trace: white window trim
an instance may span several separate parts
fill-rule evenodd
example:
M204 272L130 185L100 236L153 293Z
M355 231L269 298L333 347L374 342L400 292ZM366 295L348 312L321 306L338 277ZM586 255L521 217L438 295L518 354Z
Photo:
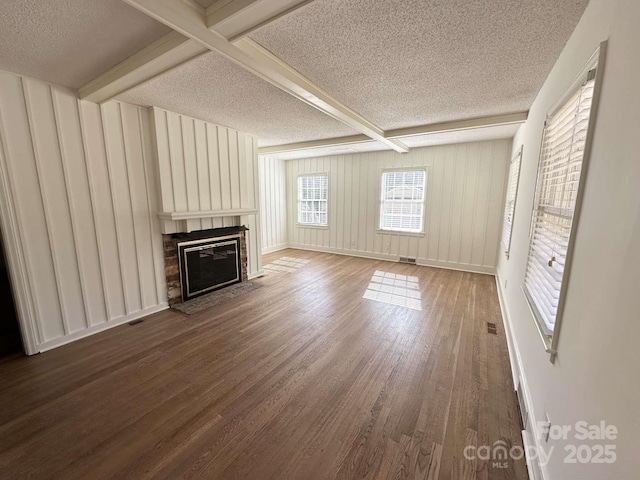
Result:
M295 190L296 200L295 223L296 227L300 228L321 229L329 229L330 203L330 177L328 172L316 172L312 173L299 173L296 178ZM318 176L323 176L327 178L327 223L325 224L299 223L299 209L300 205L299 190L299 179L303 177L315 177Z
M559 101L549 111L550 116L565 104L570 97L582 83L588 71L597 66L592 102L586 137L579 183L570 234L568 242L562 283L560 289L555 323L553 332L549 332L545 325L538 319L538 315L530 300L523 282L522 289L525 299L543 343L546 351L550 356L550 362L554 363L558 353L559 336L562 324L567 291L570 280L573 252L578 229L584 191L591 154L596 121L597 120L608 41L603 41L582 70L576 77L567 91ZM532 206L530 231L533 231L533 224L536 211L536 202L535 199ZM543 145L541 141L541 154ZM536 177L536 189L538 182Z
M504 205L503 220L503 229L501 237L501 243L504 248L504 252L508 260L510 253L510 249L512 238L513 226L517 204L517 200L520 178L522 157L523 155L523 145L521 145L516 154L512 159L509 166ZM507 211L509 198L510 184L512 177L512 168L517 168L517 173L515 176L515 189L513 199L513 210L511 214L511 222L507 223ZM509 237L507 242L505 244L504 238L506 229L509 229Z
M378 179L378 191L376 211L376 233L381 234L390 235L411 236L422 237L426 236L426 224L428 204L427 199L427 195L429 191L429 168L425 166L417 166L415 167L382 168L379 172ZM380 209L382 202L382 175L387 172L398 172L401 171L425 171L425 194L423 202L423 209L422 230L419 232L414 232L384 229L380 228Z

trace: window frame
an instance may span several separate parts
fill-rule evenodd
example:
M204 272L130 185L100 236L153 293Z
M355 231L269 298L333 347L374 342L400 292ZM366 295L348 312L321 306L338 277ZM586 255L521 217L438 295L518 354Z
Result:
M296 226L303 228L310 228L329 229L329 220L330 184L330 177L328 172L318 172L316 173L302 173L297 175L296 180ZM312 223L304 223L300 222L300 206L302 201L300 197L300 180L306 177L325 177L326 179L327 192L326 205L326 224Z
M377 209L376 212L377 217L376 224L376 232L379 234L411 236L425 236L426 228L427 204L427 199L429 172L428 166L417 166L415 167L382 168L379 173ZM424 195L422 201L423 206L422 211L421 225L422 227L419 232L381 228L381 224L382 206L383 200L382 196L383 192L383 177L385 173L394 172L405 172L407 171L420 171L424 172Z
M523 154L523 145L521 145L516 153L512 158L509 166L507 182L505 196L503 218L503 228L501 234L501 244L504 248L504 252L508 260L510 253L510 249L512 241L513 227L516 209L521 170L521 166ZM513 205L511 213L511 222L507 221L507 216L510 200L511 182L514 177L512 174L512 168L517 168L517 172L515 175L515 184L512 201ZM508 240L505 244L505 232L508 228Z
M540 153L537 170L535 196L532 205L529 240L522 289L526 301L541 339L552 364L556 359L560 333L562 324L565 302L571 275L571 271L574 249L581 214L585 185L587 180L594 135L600 100L604 73L607 47L607 41L603 41L580 72L562 97L548 112L547 119L563 107L582 85L591 70L596 69L593 94L586 134L580 174L567 245L567 252L565 256L565 264L559 290L558 302L553 331L549 330L538 311L525 284L529 260L529 252L535 227L536 214L538 209L540 173L546 130L546 121L540 146Z

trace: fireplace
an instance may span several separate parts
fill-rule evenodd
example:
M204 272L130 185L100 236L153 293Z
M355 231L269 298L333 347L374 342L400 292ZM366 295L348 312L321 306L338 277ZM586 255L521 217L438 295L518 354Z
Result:
M183 301L199 296L228 285L242 281L242 271L240 249L240 234L230 236L184 242L177 244L181 277Z
M170 305L174 305L242 281L247 279L247 261L245 235L246 227L242 226L205 230L188 233L181 233L164 235L165 265L168 299Z

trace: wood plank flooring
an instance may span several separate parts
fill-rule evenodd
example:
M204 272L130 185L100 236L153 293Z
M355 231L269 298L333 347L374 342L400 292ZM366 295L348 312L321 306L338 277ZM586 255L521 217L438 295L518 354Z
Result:
M0 477L8 479L36 478L129 479L157 478L258 479L527 479L525 461L508 461L504 469L483 460L466 461L463 454L466 445L521 444L518 419L495 283L491 276L287 249L265 257L265 264L283 256L309 259L309 263L293 272L272 272L258 281L262 288L190 317L170 310L146 318L142 324L122 326L35 357L0 360ZM361 298L375 270L418 277L422 311ZM498 324L498 335L487 334L487 321Z

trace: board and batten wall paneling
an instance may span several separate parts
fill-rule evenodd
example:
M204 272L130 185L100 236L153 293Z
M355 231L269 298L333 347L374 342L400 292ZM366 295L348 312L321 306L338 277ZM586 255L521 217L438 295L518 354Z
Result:
M152 171L150 117L143 109L113 102L102 107L78 99L75 93L67 89L6 72L0 72L0 166L2 181L7 190L0 196L4 238L12 260L9 265L24 330L29 330L33 337L27 353L36 353L166 308L165 278L158 275L164 270L161 240L159 229Z
M267 253L287 248L287 222L286 199L286 172L285 161L269 156L260 156L259 161L260 198L262 253Z
M197 119L158 108L153 108L154 143L157 159L160 201L162 213L190 213L193 217L182 220L163 219L161 229L163 233L187 232L232 226L246 225L249 229L247 235L248 261L248 273L251 278L261 274L261 243L258 201L259 197L257 139L244 133Z
M202 212L202 216L181 221L163 220L163 232L191 231L237 225L238 216L256 214L258 210L255 182L257 155L257 139L244 133L158 108L153 109L162 211L166 213L193 213ZM215 216L210 212L219 212Z
M494 273L497 258L505 179L511 147L509 139L432 147L416 148L405 154L386 151L285 161L288 211L287 219L288 245L292 247L392 260L402 257L416 258L418 264L486 273ZM381 173L385 168L427 167L427 185L425 223L425 233L421 235L382 232L378 230L378 215ZM329 228L305 227L296 224L297 197L296 188L298 175L326 172L329 176ZM265 178L264 183L273 181Z

